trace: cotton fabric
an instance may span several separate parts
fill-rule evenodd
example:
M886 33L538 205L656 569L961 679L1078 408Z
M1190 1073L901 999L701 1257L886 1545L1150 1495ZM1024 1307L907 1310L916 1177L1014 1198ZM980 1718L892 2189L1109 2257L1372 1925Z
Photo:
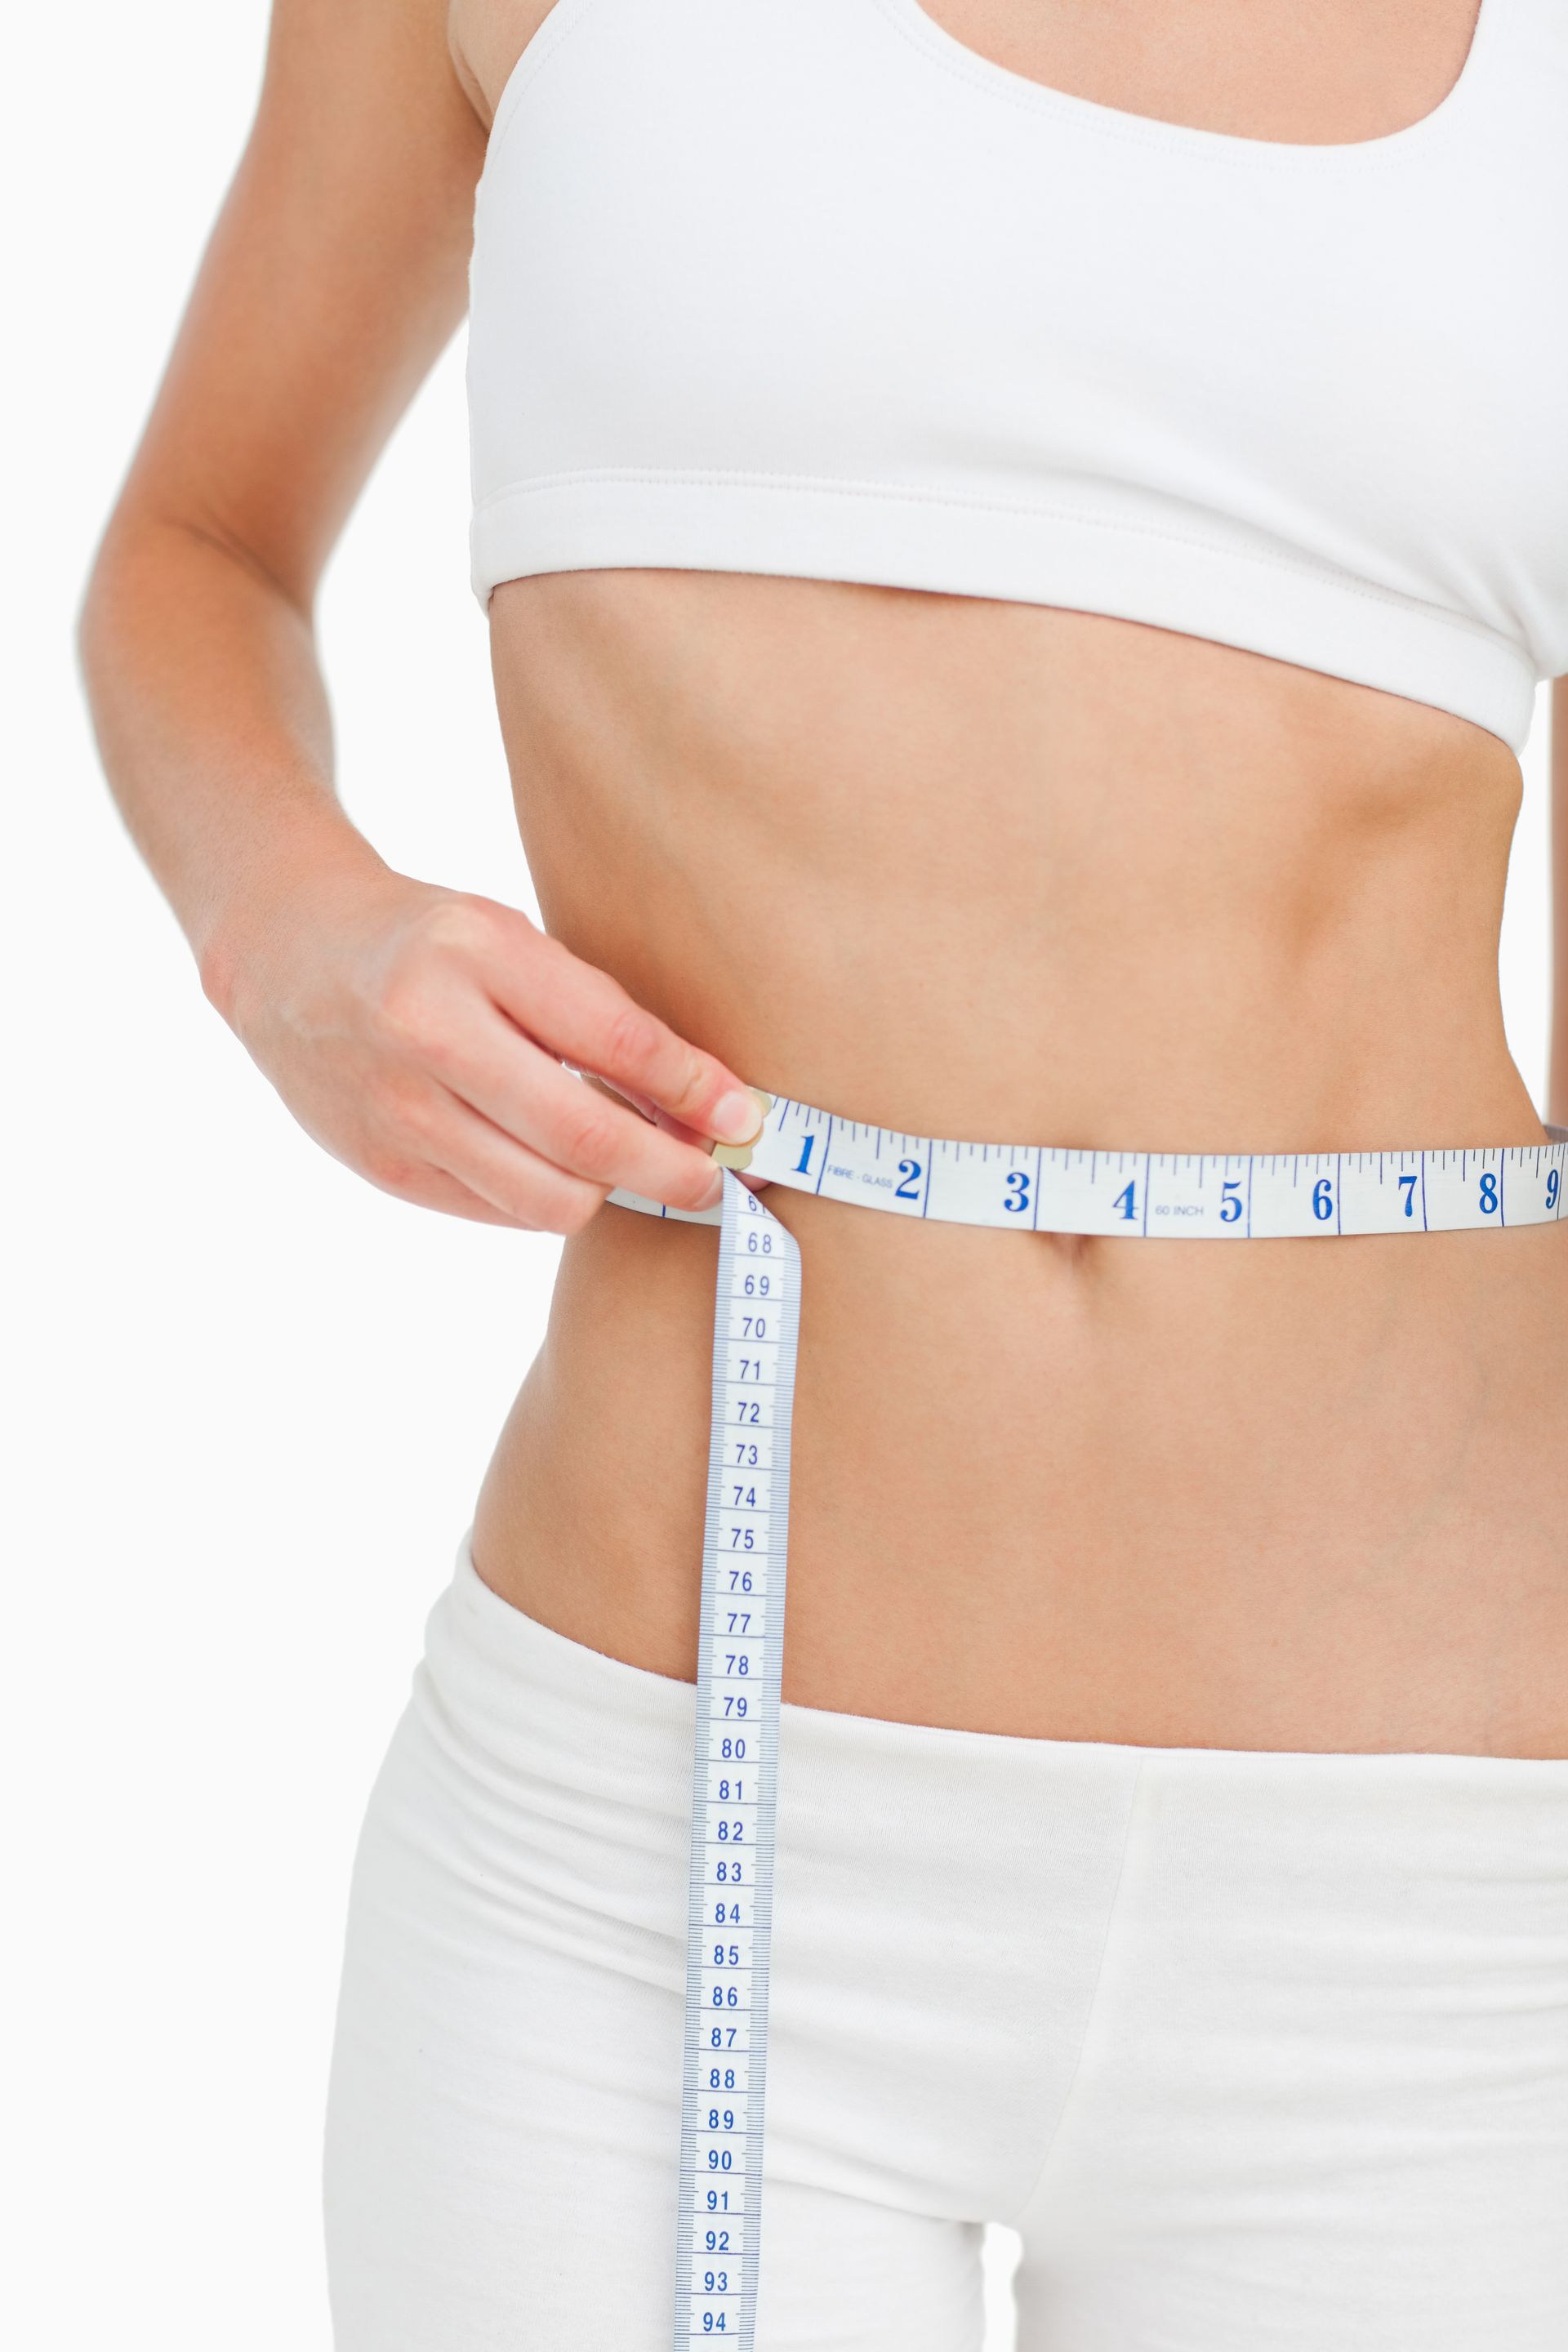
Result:
M1563 2352L1568 2329L1568 1762L1419 1755L1295 1755L1059 1742L903 1724L785 1704L782 1722L759 2352L979 2352L981 2232L993 2221L1021 2231L1018 2352ZM522 1615L482 1584L466 1546L428 1622L426 1651L371 1801L354 1874L329 2111L326 2177L330 2272L339 2352L668 2352L672 2315L694 1687L596 1653Z

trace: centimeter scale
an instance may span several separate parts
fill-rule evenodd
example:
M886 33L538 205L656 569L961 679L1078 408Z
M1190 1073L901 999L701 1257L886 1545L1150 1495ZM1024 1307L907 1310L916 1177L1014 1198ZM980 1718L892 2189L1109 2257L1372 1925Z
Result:
M802 1263L795 1239L731 1171L721 1207L686 1213L617 1190L611 1201L650 1214L721 1226L696 1711L674 2335L676 2352L718 2338L753 2352L759 2284L769 1970L793 1397L798 1339ZM1006 1229L1111 1236L1246 1239L1429 1232L1560 1222L1568 1209L1568 1130L1552 1129L1547 1143L1504 1148L1287 1155L1194 1155L986 1145L898 1134L761 1095L765 1125L751 1148L715 1152L721 1164L780 1185L910 1217Z

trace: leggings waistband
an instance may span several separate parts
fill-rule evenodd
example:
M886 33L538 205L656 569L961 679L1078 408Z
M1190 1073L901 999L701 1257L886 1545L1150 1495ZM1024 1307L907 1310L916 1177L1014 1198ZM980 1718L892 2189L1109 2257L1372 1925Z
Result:
M911 1838L947 1823L1002 1856L1033 1823L1043 1835L1080 1807L1098 1816L1124 1813L1135 1791L1173 1822L1192 1813L1228 1825L1239 1851L1332 1844L1342 1868L1356 1857L1374 1875L1394 1848L1413 1865L1419 1860L1508 1870L1522 1850L1534 1853L1548 1820L1568 1839L1568 1761L1426 1752L1350 1753L1185 1748L1053 1739L855 1715L784 1701L780 1713L780 1800L794 1833L854 1839L872 1811L883 1839L901 1822ZM684 1823L689 1817L696 1685L598 1652L528 1616L482 1581L465 1536L451 1581L430 1612L416 1702L491 1770L572 1780L584 1792Z

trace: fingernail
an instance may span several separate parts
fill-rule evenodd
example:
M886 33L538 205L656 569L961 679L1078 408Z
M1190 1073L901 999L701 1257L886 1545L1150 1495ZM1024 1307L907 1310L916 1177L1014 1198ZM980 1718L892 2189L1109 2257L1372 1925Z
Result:
M722 1201L724 1187L724 1177L721 1170L716 1171L710 1185L696 1204L700 1210L705 1210L719 1204Z
M758 1089L747 1089L724 1095L716 1107L710 1121L710 1131L721 1143L743 1144L756 1140L772 1106L772 1099Z

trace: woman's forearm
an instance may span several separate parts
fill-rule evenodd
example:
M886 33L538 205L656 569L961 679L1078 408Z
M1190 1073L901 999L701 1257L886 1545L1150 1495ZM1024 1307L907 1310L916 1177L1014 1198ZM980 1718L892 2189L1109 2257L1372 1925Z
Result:
M346 1163L400 1197L481 1221L577 1231L616 1184L688 1209L709 1205L721 1181L694 1135L741 1142L756 1131L758 1105L731 1071L682 1041L510 908L395 874L350 823L332 792L330 714L308 611L250 555L199 527L141 518L132 505L112 521L84 603L79 644L105 766L126 822L191 940L207 992L309 1132ZM605 1076L652 1118L577 1084L563 1062Z
M1552 1035L1547 1116L1554 1124L1568 1126L1568 677L1554 682L1551 706L1552 835L1553 973Z
M121 510L107 533L82 607L79 646L108 782L128 825L190 940L208 994L226 1013L237 960L284 897L341 874L374 872L382 861L344 814L333 789L331 716L309 616L252 557L195 523Z

